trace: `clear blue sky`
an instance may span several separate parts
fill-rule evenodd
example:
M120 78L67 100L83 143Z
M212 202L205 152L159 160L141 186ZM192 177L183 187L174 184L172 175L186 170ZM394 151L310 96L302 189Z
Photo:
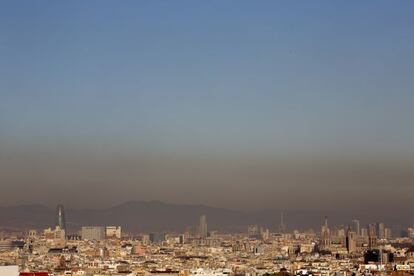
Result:
M171 154L210 152L216 150L221 155L242 153L276 155L343 152L357 155L383 153L397 156L414 154L414 1L65 1L0 1L0 144L12 157L17 150L57 151L61 148L139 152L167 152Z

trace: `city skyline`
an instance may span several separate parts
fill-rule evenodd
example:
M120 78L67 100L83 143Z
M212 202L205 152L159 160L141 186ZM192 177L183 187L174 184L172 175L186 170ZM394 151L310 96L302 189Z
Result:
M368 231L370 225L379 225L375 231L385 234L385 228L396 235L405 231L413 225L414 217L407 216L399 217L392 213L378 213L376 217L368 216L363 212L337 212L330 210L323 211L301 210L295 210L283 211L283 228L280 219L281 210L262 210L251 212L246 212L200 205L179 205L156 201L130 201L110 208L96 209L64 209L68 220L67 227L62 227L61 218L56 210L63 209L62 204L55 208L50 208L40 205L22 205L6 207L0 207L0 219L2 223L0 231L22 231L32 228L40 229L55 225L68 234L76 233L81 226L88 225L98 226L107 225L120 225L127 233L146 232L179 232L190 227L189 231L200 237L206 237L209 230L232 233L243 232L250 225L259 225L266 228L275 233L287 234L295 230L302 231L312 230L317 232L321 224L327 228L327 219L329 218L329 227L336 229L349 227L358 235ZM207 229L207 216L210 224ZM62 224L66 226L66 219L64 219Z
M274 231L259 224L248 224L243 231L230 233L218 231L207 226L207 218L205 214L199 216L192 227L177 231L123 232L123 225L93 224L82 225L80 230L70 233L61 228L64 206L58 204L55 215L55 226L44 229L7 230L0 232L0 273L8 276L89 275L126 275L130 276L147 275L202 275L219 276L240 274L247 275L312 275L316 274L329 275L333 273L362 275L381 272L387 275L407 275L414 270L414 245L414 227L400 228L401 232L392 230L384 222L370 223L360 228L360 220L353 219L348 225L335 226L325 217L319 233L313 230ZM245 264L240 267L240 253ZM112 213L111 220L116 219L116 215ZM261 265L257 266L257 260L262 261ZM281 224L283 225L283 216L281 212Z
M414 1L365 0L260 1L248 0L171 1L101 0L42 1L0 0L0 276L371 276L375 275L414 276L414 34Z

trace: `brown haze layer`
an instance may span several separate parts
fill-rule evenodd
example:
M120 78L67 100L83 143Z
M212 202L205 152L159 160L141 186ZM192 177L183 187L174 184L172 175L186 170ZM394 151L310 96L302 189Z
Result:
M106 208L131 200L158 200L180 204L205 204L210 206L244 210L277 209L292 210L308 209L323 212L335 210L339 212L345 210L358 214L375 215L380 211L385 215L393 215L403 218L411 212L411 198L414 193L414 163L406 159L395 160L390 157L365 159L314 157L289 158L252 155L226 155L215 153L211 154L183 155L162 153L128 152L121 153L104 150L98 152L75 150L70 151L24 150L3 151L0 160L0 180L2 191L0 198L2 205L9 205L39 203L49 206L62 203L69 208Z

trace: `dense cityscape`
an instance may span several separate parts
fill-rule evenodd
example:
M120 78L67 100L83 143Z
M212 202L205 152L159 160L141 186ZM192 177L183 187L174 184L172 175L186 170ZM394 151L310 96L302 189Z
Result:
M281 1L273 0L121 0L0 0L0 276L386 276L414 276L414 0L344 0Z
M42 276L46 275L97 276L106 275L145 276L236 275L240 276L273 275L350 275L394 274L399 275L414 273L414 228L405 229L396 227L391 228L381 222L363 226L359 220L355 219L345 226L332 226L326 217L319 230L297 231L288 231L281 214L278 229L267 229L258 225L249 225L244 233L222 233L209 229L207 216L201 214L198 222L181 233L152 232L148 233L122 233L122 226L82 226L77 233L67 233L64 207L58 204L56 214L56 224L42 231L33 229L13 232L1 232L0 249L0 275Z

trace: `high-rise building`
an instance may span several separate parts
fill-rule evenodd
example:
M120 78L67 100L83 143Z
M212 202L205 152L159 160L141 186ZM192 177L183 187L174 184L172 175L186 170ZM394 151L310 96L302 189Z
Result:
M368 237L368 229L366 228L361 228L361 237L366 238Z
M391 239L392 237L392 232L390 228L385 228L384 231L384 238L387 239Z
M340 239L344 239L346 236L346 232L345 227L344 229L342 225L341 228L336 229L336 236Z
M142 245L146 246L150 244L150 235L146 234L144 234L143 236L142 234L141 241Z
M380 239L384 239L385 237L385 227L384 223L381 222L377 224L377 234L379 238Z
M358 237L359 236L361 235L360 230L360 221L356 219L355 218L352 222L353 224L352 229Z
M66 232L67 232L66 226L66 222L64 209L63 205L59 204L56 209L56 226L58 226L63 230Z
M323 226L322 227L321 233L322 247L323 249L327 249L330 247L331 243L331 235L330 230L328 226L328 220L326 216L325 218L325 222Z
M377 245L377 240L376 225L374 224L370 224L368 227L368 245L369 249L372 249L376 247Z
M105 227L101 226L83 226L81 230L81 236L83 240L101 240L105 239Z
M262 240L268 240L270 236L270 233L269 229L265 229L261 227L260 231L260 235Z
M198 233L201 238L206 238L208 234L208 229L206 217L205 215L202 215L199 220L199 222Z
M356 251L356 233L349 228L348 229L346 235L346 246L348 253L352 253Z

